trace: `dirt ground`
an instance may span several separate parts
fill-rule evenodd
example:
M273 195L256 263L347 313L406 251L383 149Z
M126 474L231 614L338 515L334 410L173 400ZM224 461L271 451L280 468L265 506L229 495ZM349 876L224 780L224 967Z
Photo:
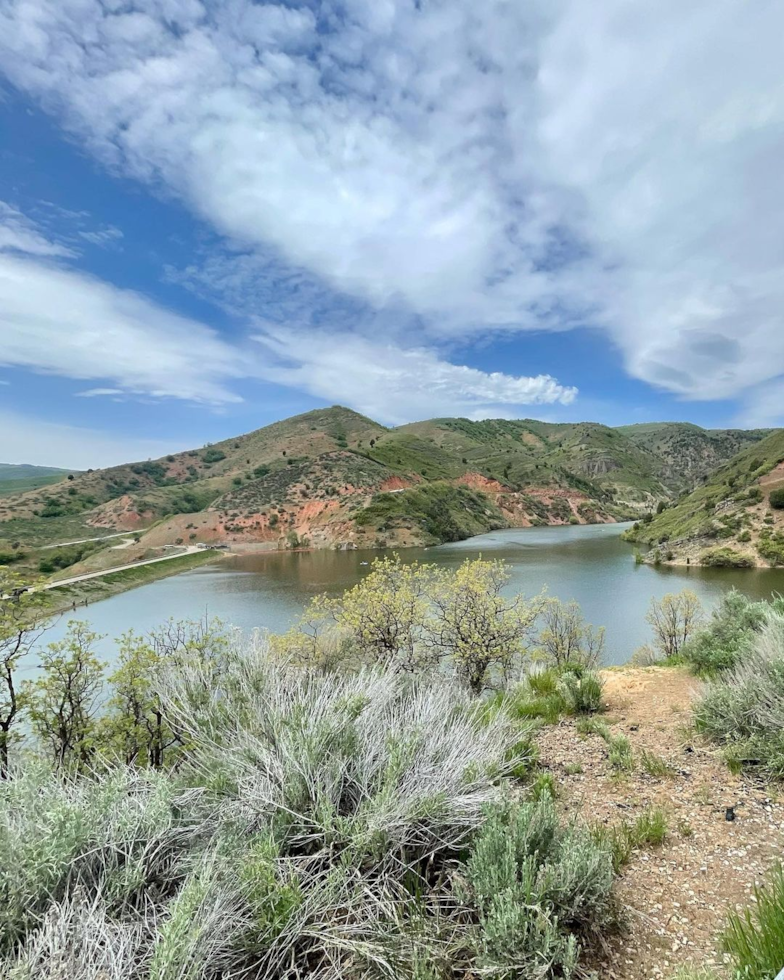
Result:
M762 882L768 869L784 856L784 807L771 787L731 774L717 751L690 733L690 705L701 684L683 669L654 667L605 671L606 722L614 735L626 734L636 755L634 771L619 778L609 766L606 744L599 735L580 736L570 720L542 730L538 737L542 765L556 776L565 808L591 821L610 824L623 819L633 820L646 806L661 806L668 814L669 834L662 847L637 850L621 873L617 892L625 907L627 930L623 937L610 939L606 961L598 967L602 980L643 980L672 977L680 965L721 965L724 959L718 940L728 909L750 905L754 885ZM652 777L640 766L639 755L645 750L664 758L674 770L672 776ZM726 820L726 807L735 807L736 819Z

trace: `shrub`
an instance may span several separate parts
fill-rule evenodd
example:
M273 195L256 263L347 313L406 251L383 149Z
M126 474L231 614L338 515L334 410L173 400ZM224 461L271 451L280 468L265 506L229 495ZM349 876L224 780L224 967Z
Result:
M585 672L580 674L570 671L564 671L558 686L558 691L563 700L566 713L571 715L596 713L602 710L602 703L603 685L598 675L592 672Z
M755 634L759 632L772 614L779 610L784 614L784 603L779 599L771 603L762 601L754 602L733 588L723 595L720 603L708 622L684 647L682 653L684 659L698 674L710 674L732 667L744 654Z
M520 805L509 804L493 809L475 840L466 867L466 903L477 909L480 928L472 935L479 973L506 977L517 976L548 978L573 976L580 959L582 938L605 928L614 916L610 896L613 877L612 857L608 845L594 840L588 831L559 822L551 796L544 792L540 800Z
M778 488L771 491L769 497L769 503L772 508L777 509L784 509L784 487Z
M504 779L533 757L530 745L505 710L488 708L452 681L416 681L389 668L326 676L273 662L261 641L228 649L217 672L200 657L174 663L163 680L163 707L181 737L182 749L176 772L136 771L120 764L100 775L60 777L39 766L0 784L0 976L44 977L51 961L76 980L142 976L163 980L211 976L263 976L276 980L296 975L317 978L389 976L421 980L423 965L445 958L461 973L472 973L488 955L479 922L495 922L491 909L477 903L475 887L492 869L475 856L469 872L462 856L488 845L481 829L490 807L502 800ZM571 929L582 934L603 920L611 881L609 855L575 828L559 828L546 813L550 794L541 786L542 801L516 817L517 847L522 847L527 819L532 847L539 828L548 827L547 852L533 858L544 872L536 887L542 907L530 910L530 950L537 951L536 925L548 923L559 950L578 951ZM457 873L463 883L459 898L453 887Z
M601 711L603 687L600 677L592 672L577 673L570 671L559 671L549 669L531 672L525 679L502 698L514 716L521 719L540 719L546 723L554 724L563 715L586 715Z
M784 777L784 615L771 613L762 628L750 638L743 655L734 665L711 683L695 709L695 722L698 729L726 748L729 759L738 766L754 766L771 776Z
M715 567L749 568L755 566L754 558L750 555L738 552L731 548L727 547L715 547L702 552L700 559L700 564L704 566Z
M779 864L771 874L765 886L754 890L755 903L742 913L730 912L723 945L733 961L737 976L754 980L767 980L777 975L784 962L784 869Z

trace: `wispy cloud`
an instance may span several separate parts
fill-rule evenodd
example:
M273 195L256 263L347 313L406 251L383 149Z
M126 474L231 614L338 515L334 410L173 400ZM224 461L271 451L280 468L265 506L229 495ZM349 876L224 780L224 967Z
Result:
M240 401L230 382L247 375L248 367L241 351L227 343L205 325L176 314L131 291L119 289L110 284L72 270L25 257L0 254L0 365L22 367L77 379L91 379L115 382L110 387L133 393L216 404Z
M13 83L42 101L111 168L175 194L218 233L246 250L233 256L236 266L183 272L196 289L212 277L239 296L258 263L270 272L273 301L327 336L335 307L345 305L356 342L409 346L412 323L418 330L415 377L431 368L436 390L450 370L439 346L500 330L563 329L587 322L603 328L622 351L630 374L689 399L732 398L771 382L784 371L784 213L784 84L779 53L784 11L774 3L644 0L631 11L625 0L590 5L578 0L412 2L348 0L297 7L239 0L210 6L195 0L140 1L134 9L88 0L0 0L0 59ZM289 375L308 390L334 391L333 370L293 371ZM359 373L347 372L359 400L372 401ZM529 398L551 389L541 380L527 389Z
M118 388L102 388L98 387L74 393L76 397L90 398L97 397L117 396L123 394L123 390Z
M74 257L79 253L62 243L51 240L38 228L36 224L16 208L0 200L0 252L9 251L47 257Z

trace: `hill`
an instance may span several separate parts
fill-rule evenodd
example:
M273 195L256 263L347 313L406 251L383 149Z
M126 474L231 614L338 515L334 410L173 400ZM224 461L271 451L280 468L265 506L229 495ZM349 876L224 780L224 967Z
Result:
M784 430L775 430L760 441L742 451L721 466L705 483L683 497L673 506L659 505L661 512L634 525L626 534L627 539L651 546L645 557L645 561L747 567L759 565L784 565L784 502L779 505L775 491L784 489Z
M131 562L165 546L225 544L238 551L303 547L400 547L455 540L500 527L630 520L652 511L659 501L672 501L694 476L730 456L739 442L757 440L763 433L708 433L696 427L662 424L653 431L635 426L619 430L593 423L547 423L531 420L434 419L390 429L348 409L337 406L309 412L234 438L160 458L71 475L56 484L0 499L0 554L19 554L58 542L76 542L124 530L138 537L120 557ZM73 563L65 553L58 567L78 572L104 565L108 556L96 543L77 551ZM671 457L664 459L659 447L672 445Z
M643 423L618 427L617 431L624 435L641 449L655 455L659 461L658 477L667 485L682 490L690 490L706 477L711 475L722 464L738 453L769 435L772 430L761 429L749 430L706 430L689 423Z
M0 495L6 495L19 493L56 482L66 477L68 470L52 467L37 466L29 464L18 464L0 463Z

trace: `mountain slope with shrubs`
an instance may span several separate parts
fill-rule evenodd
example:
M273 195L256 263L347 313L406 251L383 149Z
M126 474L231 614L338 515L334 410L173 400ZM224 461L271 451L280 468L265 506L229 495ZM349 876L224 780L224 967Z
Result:
M666 423L656 427L657 438L642 438L637 426L614 429L592 423L546 423L530 420L437 419L389 429L346 408L337 406L310 412L222 442L152 460L69 475L54 485L0 498L0 553L15 559L44 545L126 530L144 535L138 549L123 557L133 560L150 549L176 544L234 544L252 549L311 547L399 547L455 540L500 527L604 522L635 517L670 499L728 456L741 443L756 440L762 432L713 432ZM103 558L77 564L75 572L92 571ZM661 454L662 439L675 446L669 456Z
M651 547L644 559L651 562L671 562L733 567L784 566L784 430L776 430L720 467L716 473L702 485L670 507L661 502L657 513L637 523L624 534L627 539Z

